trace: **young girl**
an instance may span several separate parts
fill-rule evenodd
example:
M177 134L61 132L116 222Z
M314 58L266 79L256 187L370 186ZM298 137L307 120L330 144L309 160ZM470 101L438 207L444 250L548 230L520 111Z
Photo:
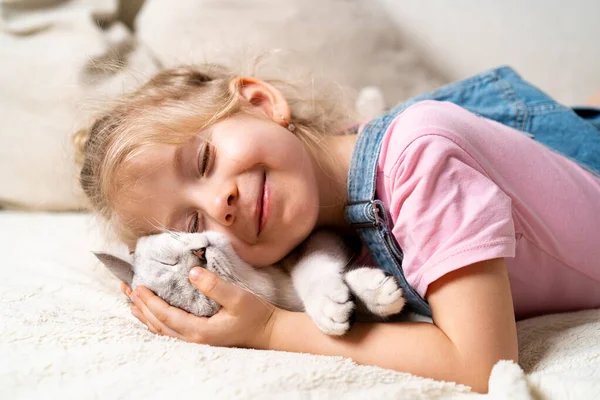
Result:
M503 67L445 87L400 105L366 125L358 134L336 134L347 124L338 111L281 91L288 87L251 77L239 77L220 67L200 66L165 70L94 123L83 149L82 185L96 211L110 220L130 248L140 236L159 232L162 227L179 231L217 230L226 234L242 259L258 267L278 262L320 226L359 236L375 263L400 279L410 309L431 317L433 322L357 323L343 338L324 335L304 313L295 313L268 306L249 293L201 268L192 269L189 280L202 292L224 306L213 318L201 318L170 306L145 288L121 288L133 300L132 313L153 332L197 343L347 356L362 364L371 364L432 378L462 383L484 393L492 366L500 359L518 360L515 319L548 313L600 307L600 120L598 109L566 109L518 77L510 68Z

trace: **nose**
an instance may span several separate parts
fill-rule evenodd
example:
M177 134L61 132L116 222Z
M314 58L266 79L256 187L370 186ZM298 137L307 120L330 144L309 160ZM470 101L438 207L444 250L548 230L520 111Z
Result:
M236 187L232 186L224 188L222 186L217 192L214 201L214 212L213 218L224 226L230 226L235 222L236 203L238 195Z
M198 258L200 263L202 266L206 265L207 261L206 256L206 247L203 247L198 249L192 250L192 253Z

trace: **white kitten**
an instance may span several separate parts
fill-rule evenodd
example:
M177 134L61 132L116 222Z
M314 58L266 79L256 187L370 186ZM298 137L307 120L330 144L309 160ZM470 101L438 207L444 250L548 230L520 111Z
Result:
M215 232L193 233L165 233L143 237L138 240L135 253L129 260L106 253L95 253L102 262L120 279L134 288L142 285L147 287L170 304L200 316L213 316L221 306L197 290L189 281L188 274L193 267L199 265L238 285L277 306L290 311L306 311L321 330L329 335L343 335L350 327L351 317L356 305L359 316L387 317L400 312L405 304L402 290L395 279L380 269L367 267L347 268L348 255L340 238L330 232L321 231L313 234L297 251L277 265L256 269L239 258L224 235Z

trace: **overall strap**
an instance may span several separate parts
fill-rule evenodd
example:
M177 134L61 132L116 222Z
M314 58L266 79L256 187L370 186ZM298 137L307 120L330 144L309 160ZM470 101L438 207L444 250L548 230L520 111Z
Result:
M357 231L363 243L369 251L379 268L395 276L404 292L407 308L422 315L431 316L431 308L407 282L402 269L402 263L403 255L390 230L388 213L382 201L376 199L376 183L378 160L382 144L382 139L389 125L397 113L393 112L372 121L359 133L351 162L348 180L348 201L345 211L345 218Z

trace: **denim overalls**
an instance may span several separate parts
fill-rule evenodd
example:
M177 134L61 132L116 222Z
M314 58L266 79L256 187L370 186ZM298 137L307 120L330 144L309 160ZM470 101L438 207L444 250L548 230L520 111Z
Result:
M408 310L431 317L431 310L427 302L407 283L402 270L403 253L392 234L389 215L382 202L376 198L376 174L382 139L389 125L395 117L409 106L421 100L450 101L476 114L496 121L524 132L535 140L571 159L594 174L600 176L600 109L588 108L571 109L561 105L535 87L521 79L519 75L509 67L500 67L451 84L401 103L382 116L371 121L359 134L352 157L348 178L348 204L345 209L345 219L354 227L376 263L380 268L397 277L404 292Z

